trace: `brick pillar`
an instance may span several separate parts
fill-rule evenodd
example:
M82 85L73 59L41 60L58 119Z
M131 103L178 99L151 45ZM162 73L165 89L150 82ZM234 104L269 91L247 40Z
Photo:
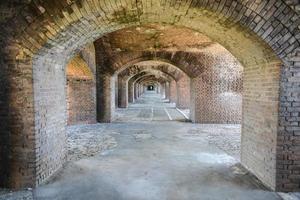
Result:
M169 82L166 82L165 85L165 98L168 100L170 100L170 86Z
M127 77L122 77L118 76L118 106L121 108L127 108L128 106L128 84Z
M136 97L137 100L139 97L139 84L137 82L135 85Z
M295 191L299 191L300 175L299 177L300 171L300 114L300 52L296 52L291 58L292 62L289 63L289 66L284 66L281 72L280 98L279 117L279 127L277 141L277 150L276 148L277 153L276 158L277 158L276 167L277 172L276 177L276 190L288 192Z
M137 84L135 81L133 85L134 91L134 98L135 100L138 99L138 89Z
M133 82L134 81L130 80L128 82L128 101L129 103L133 103L134 101L134 91Z
M142 95L143 87L140 83L139 86L139 97Z
M170 83L170 102L175 103L177 102L177 85L175 80L172 80Z
M181 78L177 81L177 102L176 106L179 108L185 109L189 108L190 104L190 78L187 76L185 76Z
M57 55L53 57L49 55L37 56L33 60L25 56L16 60L15 51L20 55L24 55L19 47L12 48L6 47L9 52L8 54L1 54L0 61L2 69L1 74L6 73L5 79L1 79L1 85L4 80L8 87L3 91L2 86L0 91L1 97L1 108L8 109L9 114L1 115L1 123L6 122L6 126L1 124L0 135L0 182L1 186L13 188L35 187L44 181L61 168L66 160L66 134L65 130L66 124L66 78L64 69L66 65L65 58ZM4 62L1 58L6 58ZM4 157L1 156L5 153Z
M1 68L0 73L0 128L0 187L18 188L27 187L32 187L36 186L36 170L35 139L34 114L33 79L32 60L27 58L16 60L19 50L18 46L0 46L0 64Z
M206 104L203 102L209 102L210 95L206 95L210 93L210 88L202 79L202 77L195 77L197 78L192 78L190 83L190 87L191 93L190 91L191 96L190 109L190 115L192 122L197 123L202 123L204 122L202 118L202 116L206 114L205 113L209 112L206 106L202 106L202 104Z
M165 97L165 83L161 83L160 86L160 93L164 99Z
M118 101L119 95L119 91L118 86L119 88L118 80L117 76L115 79L114 77L115 85L114 83L115 89L115 93L114 98L115 96L115 102L114 100L115 104L115 107L118 107L119 105L119 99Z
M113 76L109 73L103 72L97 72L97 120L98 122L107 123L111 122L114 118L115 100L115 78L117 78Z

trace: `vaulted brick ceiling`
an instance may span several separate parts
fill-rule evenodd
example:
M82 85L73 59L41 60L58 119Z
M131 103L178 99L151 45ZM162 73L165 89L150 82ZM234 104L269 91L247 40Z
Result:
M238 63L237 59L233 57L231 53L219 44L214 42L206 36L196 31L187 28L176 26L153 24L141 26L136 26L119 30L108 34L99 39L95 43L96 51L99 51L98 56L100 61L104 67L111 71L118 71L125 67L128 67L142 61L153 60L165 61L181 70L191 77L195 77L204 71L209 66L211 66L212 60L219 60L223 62L225 67L226 60Z
M297 135L295 127L286 118L279 115L279 111L289 116L293 116L293 110L297 108L299 99L296 94L299 90L298 68L299 64L299 15L290 8L296 9L296 3L286 0L263 1L259 0L250 1L246 0L185 1L135 0L130 1L74 0L14 0L10 1L1 1L1 22L0 42L2 54L0 58L2 77L9 75L8 79L1 79L2 93L9 92L8 97L0 102L9 102L5 111L1 113L1 120L8 128L2 131L0 135L9 135L17 144L13 144L17 151L12 151L10 164L18 163L13 172L17 174L22 173L26 175L22 180L15 176L11 180L14 186L24 185L31 186L42 182L62 164L65 156L61 154L64 145L57 145L56 141L63 141L64 119L59 111L63 110L64 94L64 68L67 61L77 50L105 35L122 29L126 30L135 27L135 31L144 37L150 35L149 40L155 43L147 42L141 49L151 50L152 54L146 54L154 58L159 55L150 48L164 48L160 54L161 58L176 59L181 56L180 64L196 67L198 63L193 62L199 55L192 57L194 46L188 46L189 54L184 54L180 41L170 39L182 36L169 35L159 35L164 32L159 28L142 29L152 23L171 25L175 28L182 27L200 32L210 38L213 44L207 46L202 44L199 49L207 51L217 43L229 50L245 66L244 81L246 94L243 103L243 134L246 148L242 148L243 162L249 168L271 188L290 192L297 187L287 179L294 176L293 182L300 182L297 174L291 171L278 169L297 168L297 157L292 150L299 142L292 146L295 139L289 135ZM19 147L24 145L17 137L21 135L28 140L25 149L31 160L18 156L23 154ZM122 49L120 45L112 52L125 52L130 48ZM166 49L180 52L166 54ZM53 87L53 76L59 87ZM20 170L25 166L33 166L28 170ZM9 143L0 150L11 148ZM11 109L15 113L6 115ZM40 159L40 155L50 155ZM132 44L137 53L139 49ZM160 38L164 38L165 42L161 42ZM212 49L215 53L219 48ZM190 74L196 73L190 69ZM39 149L42 145L48 147ZM182 39L187 43L189 39ZM289 102L296 101L295 105ZM54 128L49 131L47 127ZM257 144L253 139L257 138ZM124 57L129 55L124 53ZM38 130L36 134L33 130Z
M162 73L166 74L176 80L178 80L184 76L185 76L184 72L182 72L179 68L168 63L154 60L150 60L152 61L143 61L135 64L124 69L123 71L119 72L119 76L133 76L144 71L148 71L150 70L155 71L159 71Z
M159 50L163 49L172 50L190 51L197 50L204 48L213 44L213 43L209 38L198 32L188 29L182 27L178 27L167 25L150 24L150 25L141 26L137 26L120 30L109 34L105 37L109 40L113 51L136 51Z

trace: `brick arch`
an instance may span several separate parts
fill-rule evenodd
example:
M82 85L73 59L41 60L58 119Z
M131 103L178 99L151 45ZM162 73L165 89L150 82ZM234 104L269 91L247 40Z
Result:
M13 18L2 27L1 42L1 61L2 65L1 75L8 78L1 79L1 85L5 85L0 92L4 95L1 100L4 110L0 121L9 122L2 131L4 136L10 134L11 140L15 141L21 132L26 139L24 151L33 153L31 158L23 159L27 156L19 156L20 152L14 152L4 160L16 166L15 171L8 171L9 165L1 166L1 183L13 187L37 186L62 166L65 160L64 151L65 144L58 141L64 141L64 124L51 121L49 115L56 115L63 119L63 115L53 110L66 110L64 106L59 104L64 100L64 95L58 95L54 90L49 94L55 101L52 111L43 103L42 94L49 89L54 77L56 81L63 82L64 76L64 68L67 58L77 49L84 44L114 30L144 23L165 23L188 27L202 32L225 47L252 73L255 66L265 70L266 74L273 74L279 77L277 70L283 62L285 66L281 68L280 99L280 109L283 113L278 117L279 110L273 110L269 113L275 116L273 120L262 118L265 123L272 124L267 135L275 135L264 149L270 153L271 160L267 159L258 163L251 163L251 160L256 160L254 155L249 155L256 143L249 137L245 137L242 162L266 184L273 189L288 191L295 189L299 190L299 186L292 184L300 180L292 174L297 172L284 172L280 170L300 167L295 163L290 165L286 155L291 155L292 161L297 161L292 150L292 140L298 140L297 131L287 118L293 116L293 110L297 109L299 88L298 70L299 60L298 55L299 40L298 15L293 11L282 1L239 1L235 0L227 1L185 1L168 3L155 1L148 5L146 0L142 0L131 2L120 1L113 5L103 1L75 1L69 4L65 1L55 1L47 0L40 4L32 2L22 7L22 13ZM46 144L49 150L55 149L48 158L44 155L42 144ZM56 127L56 130L47 130L42 125L34 122L47 122L50 127ZM243 137L252 130L248 123L243 126ZM256 127L263 126L253 118L255 114L247 117ZM13 79L18 73L27 76L22 79ZM51 135L57 140L50 141L42 136ZM36 141L32 135L39 134L42 141ZM39 160L34 166L29 167L30 160ZM261 100L261 104L254 102L259 108L264 107L265 102ZM14 115L7 116L7 110L14 110ZM245 113L251 112L252 108L244 107ZM20 91L15 91L16 85L24 89ZM273 96L269 98L275 102L279 97ZM60 92L65 90L61 87L55 89ZM273 89L279 90L278 82ZM275 149L282 152L280 157ZM27 115L23 115L25 107ZM21 174L29 174L27 178ZM23 124L19 129L18 123ZM258 100L254 98L250 103ZM8 149L7 145L2 148ZM251 76L245 78L251 79Z
M184 52L176 50L172 51L163 50L154 52L150 51L137 51L120 53L109 50L116 47L111 44L103 46L97 46L104 43L98 40L96 45L97 49L105 49L105 53L98 54L97 58L99 58L98 67L107 66L101 61L103 57L109 58L109 62L112 69L108 71L114 71L113 69L121 71L134 64L134 62L140 62L148 59L154 56L154 60L167 63L182 72L183 78L170 84L173 91L170 99L180 108L190 108L192 102L191 117L193 122L204 123L240 123L242 114L241 110L242 98L241 94L242 76L242 67L238 62L227 50L216 44L210 44L205 50L189 52L191 51ZM192 81L194 86L191 91L186 92L185 87L190 88L190 81ZM191 80L184 80L185 71L191 78ZM128 107L123 98L121 107ZM217 55L211 54L212 50L217 50ZM121 85L127 89L125 80ZM139 40L131 42L133 45L140 42ZM234 93L231 90L235 88L240 89ZM189 94L194 94L191 99ZM127 44L126 39L123 43ZM127 32L126 28L123 32ZM229 95L225 95L226 91ZM118 33L113 34L118 36Z
M146 79L146 77L142 79L136 81L136 84L144 85L147 84L152 84L156 86L158 88L160 88L160 85L170 83L170 80L168 79L163 78L165 77L147 77ZM158 89L157 88L157 93L159 93Z
M102 57L107 57L108 55L102 52L101 53L96 50L97 56L100 60L99 60L98 64L102 66L106 66L108 65L113 66L109 69L105 69L105 71L109 71L111 73L118 73L123 70L131 66L140 62L153 60L168 64L176 67L176 69L181 71L186 74L190 77L195 77L200 74L205 70L207 66L203 65L199 60L209 55L189 52L179 51L174 52L166 51L161 51L155 52L151 51L137 52L130 52L120 56L119 60L114 60L114 62L110 61L110 63L105 63L105 60L101 60L101 56ZM96 49L102 49L102 46L95 42ZM188 58L189 62L184 61Z
M157 78L151 73L144 71L142 72L137 74L130 79L131 80L133 81L133 84L138 83L139 83L139 82L144 80L144 78L149 78L149 77L153 78L153 77L158 80L165 82L170 82L171 80L175 80L171 77L165 76L161 76Z
M286 5L283 1L271 2L241 2L233 0L224 4L217 1L213 1L208 4L204 2L190 1L185 1L168 5L164 4L160 5L158 9L154 3L148 10L138 7L147 2L142 0L137 3L126 5L124 1L113 5L108 9L105 2L97 1L93 3L86 1L75 1L71 3L64 2L53 6L53 2L51 0L38 3L33 2L23 6L23 13L14 17L10 21L10 28L4 28L3 31L12 31L11 27L13 27L14 36L10 41L17 39L20 45L29 55L33 55L41 50L45 53L50 49L54 51L64 51L60 42L64 40L66 46L74 48L68 48L73 51L83 44L94 40L105 33L125 27L148 23L162 23L180 25L187 27L194 28L195 30L206 27L202 32L222 44L232 52L236 52L226 41L231 33L240 28L244 28L250 30L265 42L275 51L277 55L284 59L286 54L291 53L295 47L290 47L285 53L278 46L272 39L267 37L273 33L277 33L281 31L287 32L290 37L285 39L292 44L298 44L298 39L292 39L297 33L297 29L296 22L298 18L297 14ZM161 18L157 18L159 12L163 12L165 17ZM208 19L200 25L195 23L204 19ZM220 30L222 32L212 31L212 27ZM232 29L232 31L222 35L227 29ZM82 38L82 33L87 37L79 41L78 38ZM47 46L42 49L46 44L50 44L47 40L51 40L51 45ZM155 13L150 11L155 8ZM166 13L166 5L169 9ZM251 35L246 35L247 37L251 38ZM286 14L281 17L280 14ZM74 33L69 35L65 33ZM279 26L271 26L275 24Z
M156 60L154 61L159 63L157 63L148 65L139 65L142 63L149 61L151 62L151 60L145 60L141 61L142 58L138 58L139 62L135 63L132 65L128 67L127 66L121 69L123 70L118 73L119 76L125 76L129 78L129 79L135 75L143 71L150 70L160 71L166 74L176 80L180 79L183 75L184 77L184 72L183 72L175 66L165 62Z
M131 66L122 71L118 74L118 107L123 108L127 108L129 102L133 102L133 95L134 91L133 87L134 83L129 81L130 79L136 75L145 74L151 74L155 75L156 74L161 77L169 81L171 79L175 79L171 75L165 72L155 68L151 67L150 68L145 66L144 67L138 66ZM128 100L130 99L131 101Z
M158 85L156 84L161 83L168 82L165 78L161 77L158 78L152 75L148 75L148 76L141 77L141 78L137 80L135 84L138 85L144 86L142 85L146 84L153 84Z
M159 70L149 69L151 70L149 70L146 69L141 72L145 72L153 75L154 76L158 76L158 78L161 78L167 80L165 81L169 81L175 78L173 78L173 77L166 73Z
M120 73L119 76L124 76L126 80L127 81L137 74L139 74L143 72L155 74L156 73L160 76L162 76L166 78L167 79L172 79L176 80L175 77L176 77L173 72L172 72L162 69L152 67L148 67L144 66L142 67L137 67L139 68L133 67L137 70L133 72L129 70L131 70L132 69L125 70L124 73Z
M148 52L150 51L146 52L137 52L126 54L126 56L122 56L120 61L119 61L115 64L119 65L115 67L117 68L113 70L115 72L114 73L118 74L126 70L131 67L135 67L141 63L150 61L154 61L160 63L155 65L162 68L165 67L168 69L166 70L170 70L171 68L179 72L185 73L181 70L181 67L175 66L175 62L171 62L173 61L167 58L169 57L157 57L154 52ZM120 62L119 64L117 63Z
M168 62L159 61L157 57L156 61L146 60L147 58L142 57L134 60L138 63L129 62L123 66L118 72L118 77L119 82L118 87L119 93L124 95L118 95L119 108L127 108L128 104L134 102L134 92L133 81L129 79L131 79L135 73L139 73L144 71L148 69L158 70L172 77L173 81L169 80L173 87L172 97L172 101L177 104L178 107L183 108L188 108L190 104L190 78L182 71L177 67L173 65Z
M139 74L136 75L138 75L134 81L133 80L133 84L134 92L133 90L134 96L136 99L141 95L139 91L137 91L138 86L141 85L145 82L150 82L148 81L155 83L155 82L158 83L156 82L162 83L169 82L170 80L170 79L163 77L158 77L158 78L154 76L154 75L150 73L146 74L142 74L143 73Z
M147 74L149 75L145 75L141 77L136 80L136 83L140 84L146 81L151 81L149 80L154 81L167 81L169 80L164 77L158 77L158 78L151 74Z
M133 87L135 88L134 91L134 95L135 99L138 99L145 91L145 85L153 85L157 88L159 88L159 85L167 82L166 81L163 77L161 77L157 78L153 76L149 75L145 75L144 77L141 77L134 82ZM140 91L141 90L143 91ZM158 90L157 91L158 93Z
M131 77L128 81L128 101L129 103L133 103L138 96L137 95L136 91L134 87L136 80L140 79L139 78L144 76L148 74L145 72L141 72L139 73L138 73Z

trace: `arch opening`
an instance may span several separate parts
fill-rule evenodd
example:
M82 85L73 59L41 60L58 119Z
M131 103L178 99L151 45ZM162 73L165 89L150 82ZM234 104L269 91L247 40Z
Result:
M13 30L13 34L1 34L2 55L1 62L4 69L0 74L6 77L2 81L2 85L6 85L0 92L4 94L1 102L15 113L8 115L3 110L2 121L7 121L9 126L3 125L3 135L10 135L4 139L17 142L8 147L9 142L3 142L0 152L5 152L9 149L22 146L21 150L33 155L29 158L18 151L10 151L2 157L8 164L1 166L2 184L14 187L37 186L62 167L65 160L66 106L65 77L67 61L85 44L96 40L101 36L106 36L95 42L97 56L106 53L107 34L117 30L134 28L136 32L143 31L158 41L157 29L169 29L179 27L188 32L186 28L193 30L201 36L206 35L212 40L202 44L206 50L213 49L216 42L230 51L244 67L243 87L244 91L242 125L242 163L271 189L284 191L299 190L299 185L293 183L299 179L293 177L293 171L284 172L279 169L298 167L297 160L292 150L284 150L285 145L292 149L296 146L292 141L297 140L297 128L300 120L295 116L294 124L289 122L291 116L300 114L296 110L298 101L299 81L297 77L299 64L297 50L299 42L296 36L299 28L295 25L299 16L281 1L270 3L261 2L256 6L250 3L231 1L226 6L215 0L209 6L203 2L187 1L171 4L155 1L150 6L146 1L130 2L121 1L108 7L101 1L92 2L83 0L61 6L48 8L49 1L28 3L24 8L31 7L37 12L28 14L26 18L22 15L14 16L9 28L3 26L3 33ZM96 82L109 88L114 87L115 81L110 80L114 70L129 62L140 58L169 60L193 78L191 86L194 90L208 91L210 84L196 84L213 78L205 70L207 57L196 56L194 51L186 52L176 46L165 46L158 43L151 49L146 45L141 52L133 44L139 40L133 38L132 49L115 49L123 59L116 59L116 55L103 56L97 61ZM110 89L97 88L97 104L103 95L107 97L112 96ZM106 97L103 101L104 106L110 105L112 110L113 99ZM293 164L286 164L291 157L279 156L285 153L291 156ZM204 58L201 67L196 66L198 58ZM204 120L194 112L193 118L203 122ZM190 94L195 101L202 101L201 97ZM204 108L200 106L191 109L202 112ZM24 142L18 140L20 134L27 138ZM287 37L278 37L279 32L285 32ZM191 101L191 105L201 105ZM23 14L30 11L25 8ZM210 55L212 60L218 59ZM17 123L23 124L21 129ZM69 9L74 12L64 12ZM17 166L10 170L12 165ZM166 24L173 25L168 28ZM32 167L29 163L34 163Z

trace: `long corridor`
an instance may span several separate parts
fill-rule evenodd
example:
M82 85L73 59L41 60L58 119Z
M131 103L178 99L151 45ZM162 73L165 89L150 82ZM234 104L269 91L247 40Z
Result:
M176 109L175 103L169 103L169 101L165 99L159 94L154 91L147 91L138 99L137 99L135 103L130 104L127 109L117 109L117 121L184 121L188 120L188 115L181 111L182 110Z
M182 122L185 118L173 105L168 103L155 93L147 93L127 109L118 109L118 119L114 123L108 124L82 125L70 126L68 129L69 161L62 171L47 183L35 189L32 193L35 199L44 200L63 200L67 199L78 200L184 200L266 200L281 199L277 193L268 191L260 182L239 164L240 125L205 125ZM5 199L9 196L1 196Z

